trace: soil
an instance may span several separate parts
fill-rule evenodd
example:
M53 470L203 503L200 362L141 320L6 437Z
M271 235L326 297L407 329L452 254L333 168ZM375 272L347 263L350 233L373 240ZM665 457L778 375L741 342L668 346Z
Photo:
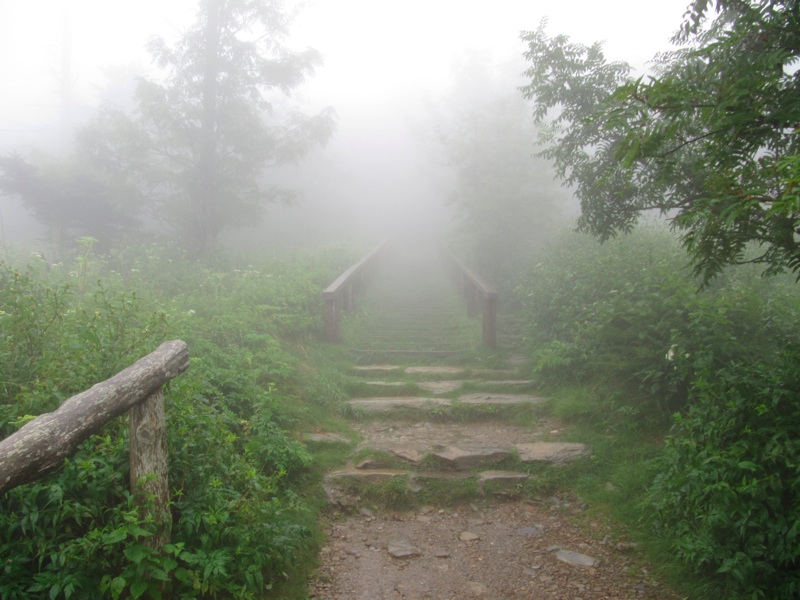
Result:
M635 545L615 537L608 525L589 520L581 502L573 498L553 497L539 502L492 500L484 504L442 509L427 507L409 512L382 512L378 514L363 508L350 515L333 515L327 526L328 541L321 554L322 563L317 576L310 584L310 598L318 600L458 600L463 599L520 600L658 599L677 600L677 596L653 579Z

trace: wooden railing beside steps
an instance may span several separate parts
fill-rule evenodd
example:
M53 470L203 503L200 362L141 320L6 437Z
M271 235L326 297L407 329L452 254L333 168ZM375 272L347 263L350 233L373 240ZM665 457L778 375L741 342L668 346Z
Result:
M354 310L356 293L361 290L370 274L378 265L382 256L389 251L390 241L386 240L368 253L343 273L327 288L323 291L325 334L325 339L332 343L341 343L340 322L341 313ZM497 346L497 314L498 292L452 254L447 256L456 284L466 300L468 316L482 315L482 345L492 348Z
M364 256L357 262L346 270L332 283L323 292L325 335L326 341L333 343L341 342L340 324L341 312L351 312L355 307L356 294L362 289L370 273L375 269L380 258L388 246L388 240L385 240Z
M169 508L168 461L165 412L162 388L166 383L186 370L190 364L186 342L176 340L163 343L153 352L110 378L66 400L55 411L41 415L27 423L15 433L0 442L0 495L17 486L35 481L62 465L64 459L72 455L79 444L98 432L111 420L129 412L130 443L130 484L132 493L138 500L143 510L149 510L158 527L158 534L149 541L157 548L168 542L171 523Z
M497 314L498 292L490 285L470 269L460 260L452 255L448 255L455 281L465 299L469 316L482 315L482 345L493 349L497 344Z

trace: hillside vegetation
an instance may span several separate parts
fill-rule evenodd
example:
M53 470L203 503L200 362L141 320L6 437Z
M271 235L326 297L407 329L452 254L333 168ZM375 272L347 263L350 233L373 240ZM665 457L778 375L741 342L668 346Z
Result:
M763 277L757 265L731 267L705 286L688 268L686 256L674 236L658 227L642 228L630 235L604 243L576 234L564 234L530 270L519 290L536 379L553 392L555 412L596 432L600 449L597 465L577 486L645 532L651 546L661 545L662 559L677 561L702 578L692 588L693 598L724 589L728 597L795 598L800 592L800 493L800 443L800 370L800 291L792 276Z
M51 264L42 259L0 263L0 436L5 437L36 415L55 409L63 400L118 372L168 339L182 338L190 346L191 368L169 384L166 393L173 527L164 557L147 544L154 525L140 518L128 488L128 426L125 417L110 423L103 432L84 443L62 468L37 482L11 490L0 499L1 596L8 599L37 597L64 598L128 597L258 597L314 552L314 514L295 488L312 461L306 447L288 433L304 415L303 386L313 385L314 375L301 363L302 349L321 327L321 291L353 254L342 249L264 258L250 263L199 267L173 248L155 246L132 248L100 260L91 253L91 239L84 239L82 254L72 262Z

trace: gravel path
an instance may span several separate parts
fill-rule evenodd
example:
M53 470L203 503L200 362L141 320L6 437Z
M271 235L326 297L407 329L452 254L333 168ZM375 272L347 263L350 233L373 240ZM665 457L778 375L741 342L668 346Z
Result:
M678 596L652 580L634 545L611 537L611 531L606 525L586 520L581 503L553 497L540 503L495 500L483 506L473 505L451 509L424 508L416 511L376 514L362 508L357 514L333 519L328 526L329 540L322 553L322 563L318 576L311 584L311 598L318 600L458 600L462 599L521 600L658 599L677 600Z

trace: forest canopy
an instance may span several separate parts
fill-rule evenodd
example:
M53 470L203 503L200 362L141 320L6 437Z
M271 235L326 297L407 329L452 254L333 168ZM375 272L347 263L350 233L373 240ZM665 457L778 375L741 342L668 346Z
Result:
M798 127L800 120L800 75L797 69L800 46L800 18L795 0L764 0L753 3L740 0L698 1L691 4L673 41L678 49L655 56L652 75L633 79L629 63L607 61L599 43L587 46L572 42L565 35L547 36L544 22L534 31L522 32L530 82L521 89L525 97L534 101L534 119L545 127L543 156L553 160L559 177L574 188L582 206L579 228L605 239L630 230L644 211L656 210L669 218L691 256L695 270L707 280L729 264L756 262L765 264L768 272L786 270L800 274L800 169Z

